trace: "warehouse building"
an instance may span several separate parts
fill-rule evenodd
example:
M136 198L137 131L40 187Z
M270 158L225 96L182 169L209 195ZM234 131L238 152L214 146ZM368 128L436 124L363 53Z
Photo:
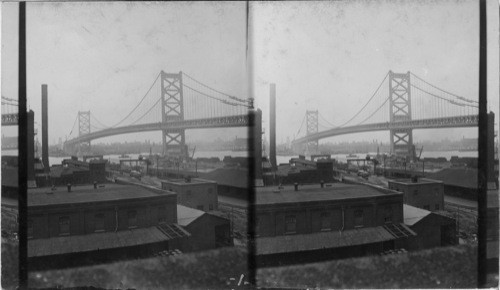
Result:
M92 264L127 259L149 257L161 251L179 248L181 244L185 243L190 234L177 224L176 194L158 190L147 189L142 187L112 184L42 188L30 189L28 193L28 260L30 269L57 268L77 265Z
M414 178L408 179L389 180L388 185L389 189L403 192L403 203L416 207L430 211L439 211L444 209L444 185L442 181L423 178L412 177Z
M404 223L407 226L417 234L413 239L408 240L405 246L406 250L417 250L443 246L456 245L458 244L458 236L456 230L456 220L438 212L433 212L419 208L410 205L404 204Z
M198 251L211 249L230 246L234 246L230 232L230 222L228 218L217 214L216 212L206 212L181 205L177 205L178 224L191 234L189 241L189 243L182 244L180 249L184 252Z
M365 185L336 183L332 184L299 185L289 186L257 188L255 208L256 216L256 258L258 266L275 266L319 261L377 254L386 251L404 247L407 240L413 238L416 234L404 224L403 205L403 194L387 189Z
M162 189L177 193L177 203L185 206L203 211L210 211L218 209L217 184L216 182L204 179L187 177L183 179L174 179L162 180L161 183Z

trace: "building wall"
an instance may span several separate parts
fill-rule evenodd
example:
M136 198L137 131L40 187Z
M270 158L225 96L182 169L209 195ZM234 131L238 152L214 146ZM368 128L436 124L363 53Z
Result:
M222 227L222 228L229 239L228 241L229 245L233 246L232 240L230 237L230 221L221 217L214 216L209 214L204 214L190 224L185 227L185 228L191 235L183 245L180 245L183 252L198 251L213 249L219 247L216 242L216 227Z
M185 206L205 211L218 210L217 185L215 182L198 183L197 182L187 183L166 182L162 182L162 189L168 190L177 193L177 203Z
M257 227L256 231L258 236L276 236L290 234L305 234L322 231L322 213L328 213L325 218L329 223L329 229L323 229L323 231L334 230L341 230L344 223L344 230L355 229L355 212L359 210L363 211L363 221L361 227L372 227L384 225L386 222L403 223L403 216L402 195L389 195L380 199L372 198L356 199L358 200L325 201L321 205L304 202L300 202L293 204L265 206L256 206ZM296 223L295 232L286 232L286 222L287 216L295 216ZM390 219L386 220L386 215L390 216Z
M404 193L404 203L408 204L412 206L432 211L444 210L444 185L442 182L430 183L405 183L399 182L389 181L389 189L400 191Z
M407 239L406 243L404 247L408 250L418 250L449 245L454 244L458 244L458 241L456 237L455 221L451 218L441 216L437 214L431 213L415 224L409 227L418 234L411 239ZM449 233L446 232L448 229Z
M28 207L28 222L32 223L33 239L55 237L60 236L60 227L59 222L61 217L69 216L69 235L80 235L94 233L96 229L96 214L101 213L104 215L104 231L125 230L129 228L128 221L128 210L135 210L137 213L137 227L149 227L159 224L159 218L163 217L166 223L177 223L177 211L175 195L163 195L150 198L146 197L138 200L119 200L99 202L88 204L69 204L54 206L50 206ZM116 229L116 220L118 217L118 226Z

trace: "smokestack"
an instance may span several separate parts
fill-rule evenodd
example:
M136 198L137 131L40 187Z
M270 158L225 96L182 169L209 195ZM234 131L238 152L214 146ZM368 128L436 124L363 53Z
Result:
M67 185L67 191L70 192L71 192L71 188L72 186L69 182Z
M47 86L46 84L42 84L42 161L44 166L44 170L45 174L50 172L48 150L48 99Z
M35 181L34 158L35 158L34 149L35 151L34 144L34 140L35 142L34 135L35 135L34 130L34 113L31 109L27 115L27 123L28 121L27 128L27 177L28 181Z
M276 154L276 86L273 82L271 85L270 83L270 162L272 166L273 171L276 171L277 167Z
M294 190L297 191L298 191L298 183L294 183Z

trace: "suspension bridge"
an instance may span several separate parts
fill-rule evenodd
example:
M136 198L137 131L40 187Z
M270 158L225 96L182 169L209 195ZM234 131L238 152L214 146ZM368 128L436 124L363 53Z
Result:
M18 100L9 98L2 96L1 97L1 125L4 126L14 126L18 125L19 118L18 109L19 103L18 105Z
M307 111L297 135L302 131L304 124L306 129L305 136L295 139L292 143L296 151L302 152L306 150L317 153L320 139L347 134L380 131L390 131L390 138L391 152L400 156L414 156L413 135L413 129L426 129L472 127L478 126L478 101L454 94L428 82L422 78L410 72L404 73L396 73L389 71L366 103L350 118L338 127L328 121L317 110Z
M209 86L182 72L176 73L166 73L161 71L156 77L149 89L132 110L118 122L110 126L106 125L98 119L89 111L79 111L75 120L68 139L65 143L65 152L90 151L91 140L116 135L152 131L162 131L163 155L187 156L187 146L185 142L185 131L189 129L221 128L232 127L242 127L249 126L249 110L253 109L253 100L241 98L224 93Z

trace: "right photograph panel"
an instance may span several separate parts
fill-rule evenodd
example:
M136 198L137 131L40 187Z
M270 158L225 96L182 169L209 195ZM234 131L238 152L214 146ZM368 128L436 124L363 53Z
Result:
M256 105L262 112L262 145L255 154L257 159L254 212L256 283L261 287L394 288L475 288L477 284L478 218L479 10L478 1L400 2L337 1L329 2L250 3L250 47L251 65L250 82ZM488 13L488 127L480 129L488 132L488 284L491 288L498 285L498 63L498 16ZM487 6L497 12L498 4L489 0Z

